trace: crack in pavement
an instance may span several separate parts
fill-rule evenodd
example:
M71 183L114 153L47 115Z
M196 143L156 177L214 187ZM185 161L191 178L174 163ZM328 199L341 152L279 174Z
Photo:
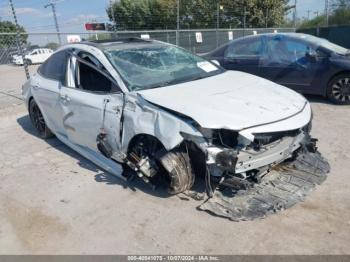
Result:
M12 97L22 101L24 101L24 99L15 95L10 94L2 91L0 91L0 94L4 94L3 95Z

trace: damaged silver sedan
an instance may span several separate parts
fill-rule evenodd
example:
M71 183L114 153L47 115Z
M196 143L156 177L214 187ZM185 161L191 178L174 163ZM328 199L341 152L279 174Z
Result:
M137 177L154 186L164 183L171 194L187 192L192 188L195 180L203 180L208 197L199 208L236 221L258 218L291 206L300 201L317 185L324 181L329 170L328 162L317 152L316 141L310 137L312 114L310 104L300 95L291 90L259 77L236 71L227 71L215 64L172 45L156 41L131 38L111 41L86 42L64 46L49 58L22 87L31 120L42 138L54 136L105 170L126 180ZM126 172L121 172L121 164Z

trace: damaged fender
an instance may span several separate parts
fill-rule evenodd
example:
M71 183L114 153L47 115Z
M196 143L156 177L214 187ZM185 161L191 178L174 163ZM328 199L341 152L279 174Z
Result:
M181 134L182 132L196 136L202 136L200 132L194 128L191 124L186 121L181 120L179 121L180 116L177 116L166 111L146 101L141 95L135 94L129 94L126 98L124 110L122 145L122 152L127 153L129 144L132 138L141 134L146 134L157 138L163 145L165 149L169 151L180 144L184 139Z

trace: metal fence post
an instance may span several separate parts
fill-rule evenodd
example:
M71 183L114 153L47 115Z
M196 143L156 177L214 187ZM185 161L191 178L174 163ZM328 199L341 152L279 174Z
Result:
M220 20L219 22L220 17L219 19L220 9L220 4L218 0L217 2L217 10L216 19L217 17L216 26L216 47L220 46L219 45L218 32L219 28L219 24Z
M20 33L19 28L17 17L15 11L12 0L9 0L9 1L14 19L14 20L16 27L16 39L18 48L23 61L24 69L27 80L28 78L29 80L30 76L27 62L25 58L24 51L22 45L21 37Z
M176 29L177 27L176 32L176 45L179 45L179 37L180 21L180 0L177 0L177 25Z

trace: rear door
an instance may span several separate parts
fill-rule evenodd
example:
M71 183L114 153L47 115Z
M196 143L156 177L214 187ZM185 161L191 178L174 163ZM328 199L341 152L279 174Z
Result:
M240 40L234 42L229 45L224 53L224 58L222 66L229 70L236 70L245 72L250 73L256 75L260 75L260 69L259 71L260 62L264 49L264 44L261 37L250 37L248 38L244 38Z
M39 67L38 71L35 75L31 80L32 89L32 93L44 116L46 122L49 127L54 133L58 133L64 135L65 133L61 119L62 112L60 105L60 91L66 84L66 74L68 59L68 53L65 51L56 52L52 57Z
M102 132L106 133L108 142L111 146L114 152L119 151L120 145L120 124L123 106L123 94L115 82L105 70L102 64L90 54L83 51L76 50L76 56L71 57L69 63L68 76L68 87L62 88L60 92L61 104L63 112L62 121L65 129L71 142L88 150L92 150L98 153L96 138Z

